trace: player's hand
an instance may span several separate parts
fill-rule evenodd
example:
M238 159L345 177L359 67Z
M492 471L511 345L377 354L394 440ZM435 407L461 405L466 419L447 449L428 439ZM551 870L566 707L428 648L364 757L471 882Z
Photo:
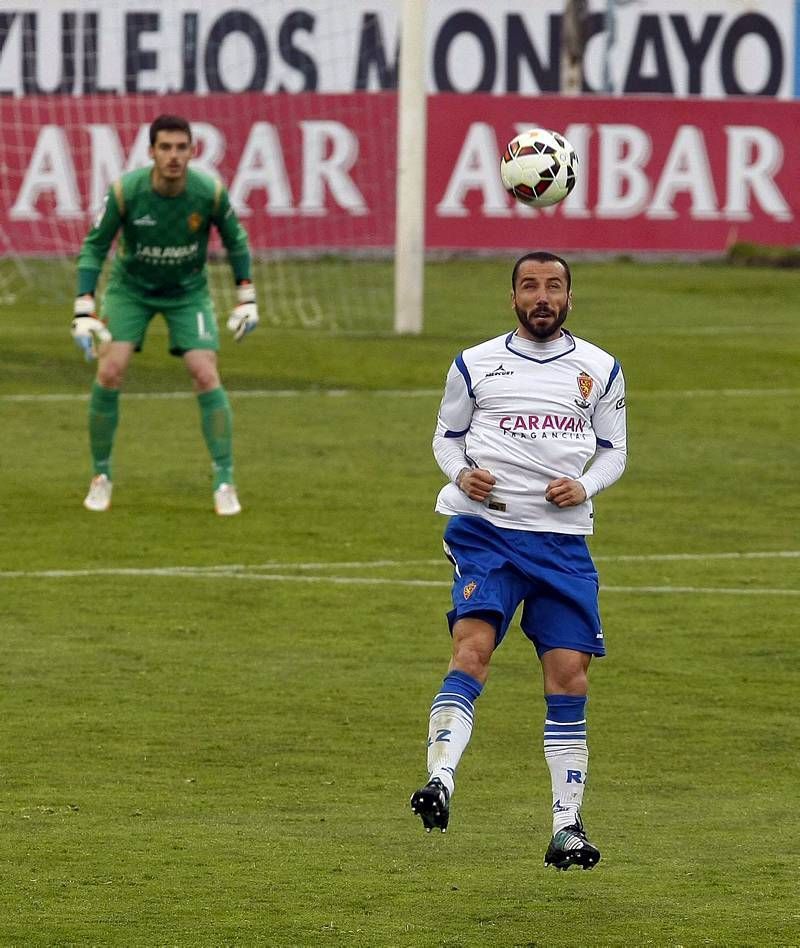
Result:
M103 322L95 317L95 299L90 294L76 298L74 309L74 316L71 326L71 336L87 361L97 358L97 348L99 344L111 341L111 334Z
M239 342L257 327L259 319L256 301L255 289L252 283L244 282L237 285L237 294L238 304L232 312L227 322L227 327L233 334L235 341Z
M477 468L467 468L460 473L456 482L458 487L472 500L483 502L490 494L496 482L495 478L488 470Z
M553 480L547 484L545 491L545 499L549 502L560 508L580 505L587 500L586 490L580 482L566 477L561 477Z

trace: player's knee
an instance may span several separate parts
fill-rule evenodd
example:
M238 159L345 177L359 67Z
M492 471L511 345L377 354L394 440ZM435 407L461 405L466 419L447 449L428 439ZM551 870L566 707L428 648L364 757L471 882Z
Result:
M112 389L119 388L124 378L125 370L125 365L121 362L113 358L105 358L99 363L97 374L97 380L102 387Z
M193 353L190 359L187 355L186 363L196 392L203 392L210 391L220 386L220 381L215 354L210 352L203 352L201 358L199 353Z
M201 366L195 368L192 372L192 380L197 391L202 392L210 391L220 386L220 379L216 368L212 366Z
M462 648L454 651L453 659L451 664L451 668L465 673L469 675L473 678L481 682L485 681L488 674L490 657L479 651L466 648Z
M481 681L486 678L494 648L494 633L492 629L491 635L455 635L453 642L453 652L452 667L464 672Z
M563 694L579 696L587 694L588 688L588 675L584 668L565 667L558 669L550 669L546 677L545 686L545 692L550 693Z

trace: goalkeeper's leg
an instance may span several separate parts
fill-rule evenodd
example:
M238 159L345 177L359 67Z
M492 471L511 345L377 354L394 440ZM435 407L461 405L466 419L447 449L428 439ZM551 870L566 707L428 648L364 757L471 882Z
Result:
M184 360L191 374L200 410L202 432L212 461L214 505L217 513L221 515L238 514L241 510L234 484L232 440L233 424L232 409L226 392L220 381L216 364L216 352L206 349L195 349L184 353Z
M90 393L88 420L89 439L93 470L93 478L83 505L88 509L101 512L109 509L111 502L112 478L112 454L119 413L119 390L134 349L133 344L122 342L110 342L100 348L98 372Z
M97 375L91 390L89 404L89 436L94 475L104 475L111 480L111 458L118 419L119 391L134 349L132 343L122 342L111 342L101 347Z

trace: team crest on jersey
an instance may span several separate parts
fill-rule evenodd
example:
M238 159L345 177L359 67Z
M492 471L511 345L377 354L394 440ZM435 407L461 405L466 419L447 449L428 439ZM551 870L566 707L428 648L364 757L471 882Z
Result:
M477 584L475 581L471 581L464 586L463 591L464 599L469 600L472 595L477 588Z
M195 232L202 226L203 222L203 217L199 213L195 212L190 214L188 218L188 226L191 232Z
M582 371L577 378L577 382L580 394L584 400L588 398L592 391L594 383L593 379L589 375Z

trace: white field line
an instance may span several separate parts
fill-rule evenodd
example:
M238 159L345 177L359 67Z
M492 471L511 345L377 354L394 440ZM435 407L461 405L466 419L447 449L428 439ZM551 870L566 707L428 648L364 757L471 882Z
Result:
M402 560L341 561L293 563L289 562L271 561L255 564L224 564L209 566L179 567L170 567L176 570L187 569L212 572L218 571L275 570L293 570L356 569L390 568L412 566L445 566L450 565L443 555L433 558ZM648 554L596 555L592 557L595 562L646 562L669 561L690 561L800 558L800 550L766 551L669 554Z
M294 562L269 561L256 564L218 564L206 566L130 567L99 567L86 569L68 570L57 569L26 571L0 570L0 578L62 578L103 575L164 575L171 576L184 574L197 575L222 573L230 575L252 571L270 571L283 570L316 571L330 569L373 569L418 566L448 566L448 562L443 555L435 558L397 560ZM762 551L670 554L632 554L593 556L594 562L621 562L694 561L800 558L800 550L783 551Z
M442 389L379 389L375 390L361 389L312 389L242 390L228 390L228 396L235 398L296 398L304 396L337 398L355 396L401 398L428 398L441 397ZM701 397L730 398L767 396L772 397L797 397L800 393L799 388L775 388L741 389L666 389L628 393L629 400L672 397L693 398ZM32 393L28 394L0 394L0 403L75 402L84 402L88 400L88 393ZM124 392L123 397L129 400L188 400L197 397L190 391L144 393Z
M0 579L23 578L85 578L91 576L171 577L216 579L221 578L253 581L318 584L423 587L450 588L451 581L398 579L371 577L304 575L231 571L194 569L148 569L115 569L79 570L72 571L60 570L0 573ZM647 594L720 594L727 595L800 596L800 589L753 587L640 586L610 586L600 585L600 592L607 593Z
M444 566L444 559L421 559L417 560L384 560L345 562L236 564L204 566L136 567L115 567L68 570L59 569L20 571L0 571L0 579L64 579L110 576L153 577L220 578L268 582L299 583L324 583L338 585L378 585L449 588L451 581L360 576L308 575L310 571L329 569L365 569L436 565ZM703 594L800 596L800 589L756 587L638 586L601 585L601 591L640 594ZM596 557L609 562L632 562L763 559L800 557L800 551L759 552L702 554L655 554ZM281 572L286 570L297 570L301 572Z
M665 554L639 554L601 555L593 556L594 561L611 562L700 561L719 560L738 560L761 559L800 558L800 550L789 550L791 551L735 552L701 553Z

